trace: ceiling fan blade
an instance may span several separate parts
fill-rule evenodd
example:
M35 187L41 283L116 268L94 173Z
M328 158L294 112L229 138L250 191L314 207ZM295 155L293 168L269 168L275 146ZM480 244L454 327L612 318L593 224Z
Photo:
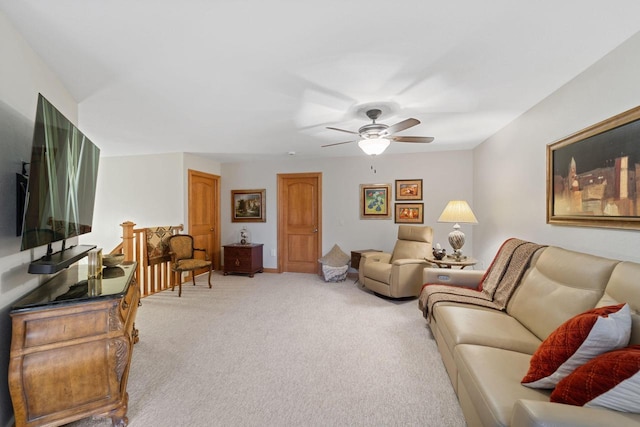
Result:
M348 141L336 143L329 144L323 145L322 144L321 148L333 146L345 144L356 142L357 141L353 140L352 141Z
M394 141L398 142L419 143L429 143L431 142L436 138L432 137L427 137L405 136L397 136L395 137L389 137Z
M342 129L333 127L327 127L327 129L334 130L338 131L352 134L359 135L359 133L357 132Z
M381 136L394 134L395 133L409 128L420 124L420 121L414 118L409 118L393 125L389 126L386 130L381 133Z

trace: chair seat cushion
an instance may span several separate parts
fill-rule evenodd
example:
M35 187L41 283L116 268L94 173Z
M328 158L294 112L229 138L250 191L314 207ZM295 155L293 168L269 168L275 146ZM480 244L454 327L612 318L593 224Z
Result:
M211 261L209 261L198 259L186 259L184 260L179 260L173 268L176 270L181 270L185 271L197 269L202 268L209 268L211 265Z

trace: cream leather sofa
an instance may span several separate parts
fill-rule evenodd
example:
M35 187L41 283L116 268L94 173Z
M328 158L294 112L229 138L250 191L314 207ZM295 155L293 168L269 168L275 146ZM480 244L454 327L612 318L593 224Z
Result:
M640 426L640 414L630 414L611 410L579 407L549 402L551 390L528 389L520 384L529 367L530 358L542 341L561 324L572 317L594 307L626 302L632 309L632 323L631 344L640 344L640 264L613 260L553 247L547 247L537 251L504 312L459 303L443 302L435 304L429 325L469 426ZM477 271L424 268L424 283L454 284L471 287L478 284L484 272Z

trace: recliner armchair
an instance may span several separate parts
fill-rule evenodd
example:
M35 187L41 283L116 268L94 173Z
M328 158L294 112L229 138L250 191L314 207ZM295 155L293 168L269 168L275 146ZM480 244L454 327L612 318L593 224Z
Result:
M424 258L432 253L433 229L428 226L418 226L400 225L398 231L398 239L392 253L378 252L367 252L362 254L359 267L359 280L362 285L376 293L393 298L412 297L417 297L422 287L422 277L424 268L432 265Z

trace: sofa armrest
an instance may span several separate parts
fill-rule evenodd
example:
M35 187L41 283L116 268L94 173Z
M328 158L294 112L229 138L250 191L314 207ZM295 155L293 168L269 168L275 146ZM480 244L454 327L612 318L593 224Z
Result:
M482 270L467 270L455 269L433 268L425 268L423 272L423 283L448 285L457 286L462 286L477 289L480 282L486 271Z
M634 414L621 412L612 410L581 407L543 401L526 400L520 399L515 403L512 414L510 425L521 427L572 427L576 426L595 427L608 425L611 426L637 426L640 422L640 414Z

